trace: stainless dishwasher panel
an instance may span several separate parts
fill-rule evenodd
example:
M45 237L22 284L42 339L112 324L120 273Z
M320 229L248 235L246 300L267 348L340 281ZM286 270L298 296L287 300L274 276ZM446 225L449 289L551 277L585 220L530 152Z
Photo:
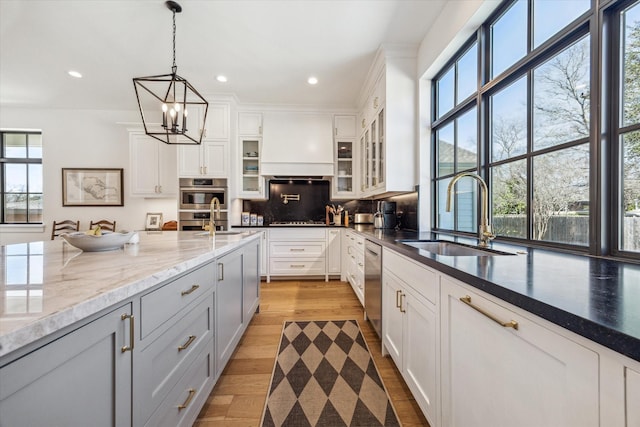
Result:
M366 239L365 246L365 284L364 288L365 310L366 317L371 323L379 337L381 338L382 312L382 251L381 246Z

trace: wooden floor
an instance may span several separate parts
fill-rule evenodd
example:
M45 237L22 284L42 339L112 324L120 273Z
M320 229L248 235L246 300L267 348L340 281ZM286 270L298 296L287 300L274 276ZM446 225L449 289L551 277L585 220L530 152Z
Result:
M259 426L284 320L333 320L354 319L358 321L401 422L406 427L429 426L391 359L381 355L381 343L371 325L363 320L363 309L348 283L337 281L274 281L261 284L261 297L260 312L255 315L239 345L204 406L194 427L252 427Z

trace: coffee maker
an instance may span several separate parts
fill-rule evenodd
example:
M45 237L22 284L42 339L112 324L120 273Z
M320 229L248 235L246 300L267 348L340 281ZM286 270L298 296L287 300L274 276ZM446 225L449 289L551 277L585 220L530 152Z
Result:
M396 202L383 201L381 205L381 210L383 217L383 228L387 229L391 229L396 227L397 223L396 210Z
M374 226L377 228L381 228L390 229L395 228L397 223L396 216L396 202L380 201L377 204L377 211L374 216Z

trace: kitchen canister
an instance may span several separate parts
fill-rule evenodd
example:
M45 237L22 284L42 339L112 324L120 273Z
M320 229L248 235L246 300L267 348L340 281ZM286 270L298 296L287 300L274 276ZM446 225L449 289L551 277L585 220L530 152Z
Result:
M250 226L250 213L248 212L242 212L241 215L241 225L244 226Z

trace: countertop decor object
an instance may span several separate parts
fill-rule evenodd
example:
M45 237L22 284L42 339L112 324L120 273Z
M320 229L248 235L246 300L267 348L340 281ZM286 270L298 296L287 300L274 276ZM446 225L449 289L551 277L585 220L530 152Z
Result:
M133 78L134 87L146 135L168 144L193 145L200 144L205 132L205 128L197 126L194 121L188 122L188 116L198 117L198 109L203 111L201 123L206 123L208 103L186 79L177 75L176 54L176 30L175 15L182 12L182 8L176 1L166 1L165 5L173 14L173 63L170 74Z
M82 232L67 233L62 235L62 238L71 245L86 252L97 252L114 250L122 248L133 236L135 232L124 232L126 233L104 231L101 235L87 235L86 233Z

